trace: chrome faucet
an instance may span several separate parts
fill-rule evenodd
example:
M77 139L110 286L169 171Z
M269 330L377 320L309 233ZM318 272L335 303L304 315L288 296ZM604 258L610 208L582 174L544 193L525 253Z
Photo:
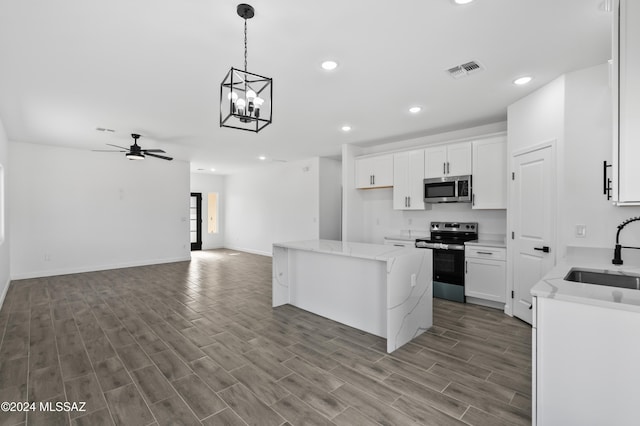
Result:
M616 243L614 251L614 259L612 259L612 263L616 265L622 265L623 261L621 257L621 249L624 248L636 249L640 249L640 247L621 246L619 243L619 237L620 233L625 226L632 222L640 221L640 217L634 217L624 221L618 226L618 230L616 236Z

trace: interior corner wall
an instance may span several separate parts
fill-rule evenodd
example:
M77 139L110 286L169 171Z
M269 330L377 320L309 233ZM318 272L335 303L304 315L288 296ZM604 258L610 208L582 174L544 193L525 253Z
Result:
M225 247L232 249L270 256L272 252L272 244L276 242L315 239L319 239L319 158L284 163L271 163L259 168L251 169L225 176L225 185L226 200L225 207Z
M8 164L9 160L8 147L9 143L5 131L2 121L0 119L0 173L4 174L0 178L0 272L0 307L1 307L10 283L10 245L11 235L9 223L9 193L8 189L9 175L9 169Z
M225 186L225 177L223 176L204 173L192 173L190 182L191 192L202 193L202 216L203 220L202 227L202 249L205 250L220 248L224 247L224 231L226 222L225 215L225 205L226 201ZM218 193L218 233L209 233L207 223L209 215L208 206L208 193Z
M11 244L11 279L47 276L186 260L190 260L189 227L189 163L181 161L166 161L151 159L143 161L128 161L121 155L17 142L9 142L9 157L11 177L9 184Z
M613 252L617 227L624 219L640 215L640 206L615 207L603 193L603 160L611 164L612 156L612 131L611 90L609 84L609 67L607 63L566 74L566 101L565 160L561 167L565 177L560 200L564 214L559 228L564 245L582 247L607 248ZM633 223L621 235L622 245L640 246L640 224ZM575 235L576 225L586 225L586 236L582 238Z

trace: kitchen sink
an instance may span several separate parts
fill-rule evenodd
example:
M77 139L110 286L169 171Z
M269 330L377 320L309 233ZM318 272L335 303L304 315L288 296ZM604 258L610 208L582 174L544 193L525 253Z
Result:
M612 271L593 270L587 269L572 268L564 279L569 281L624 288L640 290L640 275L636 275Z

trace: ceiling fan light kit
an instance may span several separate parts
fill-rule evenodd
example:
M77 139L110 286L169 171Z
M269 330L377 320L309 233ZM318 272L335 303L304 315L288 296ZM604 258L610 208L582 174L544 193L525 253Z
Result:
M134 144L127 148L112 144L106 144L119 149L120 150L93 150L99 152L124 152L126 157L130 160L144 160L146 156L153 157L169 161L173 160L174 158L162 155L159 155L159 153L165 153L165 151L160 149L143 149L137 144L137 140L142 136L138 134L131 134L131 136L134 140Z
M237 9L238 15L244 19L244 70L232 67L225 77L220 86L220 126L242 130L251 131L257 133L272 122L272 79L264 76L247 71L247 20L252 18L255 13L254 8L247 4L238 4Z

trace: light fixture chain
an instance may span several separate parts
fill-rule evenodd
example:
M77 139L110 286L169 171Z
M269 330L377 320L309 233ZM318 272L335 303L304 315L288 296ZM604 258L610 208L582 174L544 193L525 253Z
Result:
M247 20L245 17L244 22L244 70L246 73L247 69Z

